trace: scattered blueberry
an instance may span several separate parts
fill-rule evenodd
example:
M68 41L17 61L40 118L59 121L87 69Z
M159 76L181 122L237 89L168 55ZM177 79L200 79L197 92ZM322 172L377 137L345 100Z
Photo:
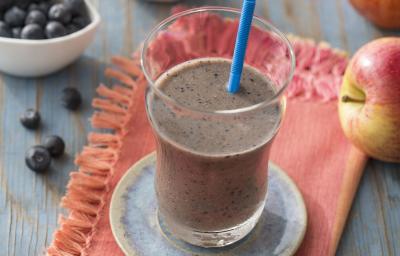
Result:
M55 21L50 21L46 26L45 31L47 38L55 38L64 36L67 32L65 27L64 26L64 25L59 22Z
M66 7L70 10L73 15L78 15L82 13L86 9L85 6L84 0L64 0L64 3Z
M70 110L77 110L80 106L82 102L82 100L80 92L76 89L71 87L68 87L63 90L62 103L64 107Z
M3 37L8 37L8 38L12 37L12 33L9 27L5 22L1 21L0 22L0 36Z
M45 171L50 167L51 161L51 156L48 150L43 146L35 146L31 147L26 151L25 158L26 165L33 171L39 173L41 173Z
M41 119L40 113L33 109L27 109L24 114L20 117L20 121L23 126L29 129L35 129L39 127Z
M45 39L45 35L43 30L42 27L37 24L28 24L22 29L21 34L21 38L24 39L37 39L35 40Z
M8 9L4 15L4 20L9 26L14 27L19 26L23 26L25 21L26 13L24 10L16 6L12 7L13 8Z
M59 3L61 4L56 4L51 7L48 14L49 19L61 22L61 23L66 24L70 22L72 17L71 12L64 6L66 5Z
M64 154L65 148L65 144L62 138L58 136L54 135L53 136L49 136L45 138L43 145L43 146L47 148L51 156L56 158L61 156Z
M13 38L20 38L21 36L21 32L22 28L20 27L15 27L13 28L12 29L12 34Z
M46 17L41 11L37 10L31 10L26 17L25 22L26 26L28 24L37 24L41 26L44 26L46 23L47 19Z

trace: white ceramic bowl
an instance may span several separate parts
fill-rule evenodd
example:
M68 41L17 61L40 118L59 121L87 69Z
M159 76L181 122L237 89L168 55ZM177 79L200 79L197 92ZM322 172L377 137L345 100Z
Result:
M0 71L16 76L27 77L37 77L47 75L59 70L71 63L79 57L91 42L100 23L100 17L97 11L90 2L85 0L91 20L91 23L84 28L74 33L59 38L40 40L31 40L4 38L0 36Z

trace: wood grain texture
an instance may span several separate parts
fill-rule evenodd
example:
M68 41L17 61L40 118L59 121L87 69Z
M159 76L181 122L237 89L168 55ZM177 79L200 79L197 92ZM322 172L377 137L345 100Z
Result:
M20 256L40 254L51 239L51 235L56 227L58 214L63 211L58 204L69 178L68 173L74 169L73 156L80 151L86 140L86 135L90 128L88 119L92 112L90 101L95 93L95 89L99 82L106 81L102 72L111 55L116 54L128 55L137 47L144 37L159 21L168 16L171 5L162 5L139 0L92 0L101 13L103 22L95 41L78 62L53 75L40 79L21 79L0 74L0 256L16 255ZM336 255L390 256L400 255L400 165L370 160L365 171ZM352 53L362 45L376 37L397 34L378 30L356 13L346 0L327 1L323 0L258 0L256 14L267 18L283 31L328 42L334 46L342 48ZM63 158L54 162L52 170L45 175L36 175L25 168L24 153L27 147L40 142L43 137L51 134L58 134L66 139L68 154ZM60 104L60 91L67 86L79 87L84 99L84 104L81 111L74 113L64 110ZM25 131L19 123L19 115L28 107L35 107L39 109L44 121L42 129L36 132ZM193 0L184 2L191 6L214 5L225 5L240 7L240 0L231 1Z

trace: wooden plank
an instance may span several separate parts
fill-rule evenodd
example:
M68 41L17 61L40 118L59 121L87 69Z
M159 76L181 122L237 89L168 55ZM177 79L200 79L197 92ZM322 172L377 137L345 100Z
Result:
M336 1L327 1L323 2L319 1L316 1L316 8L319 14L319 18L318 20L320 24L321 32L321 39L329 43L334 47L342 49L348 51L347 38L346 32L344 30L345 25L343 22L343 15L341 7L340 2ZM331 12L334 12L338 15L332 15Z
M376 161L374 163L374 170L380 170L376 174L379 178L377 179L378 183L378 189L383 199L383 209L386 216L386 220L387 234L389 250L393 255L400 255L400 185L400 168L398 164L389 164Z
M3 197L6 208L1 213L2 227L6 227L7 232L1 233L1 238L0 243L8 242L2 246L7 254L11 255L15 254L21 247L20 243L22 239L23 233L29 230L24 223L33 222L25 206L35 202L35 194L31 189L38 179L32 173L25 170L24 165L22 145L27 144L32 144L35 140L35 133L31 132L20 132L24 130L19 123L18 116L27 106L35 107L35 103L36 87L34 82L8 77L3 77L3 87L2 130L2 159L1 164L2 178L5 181L0 192L6 195ZM21 250L21 253L26 253L26 250Z
M382 189L383 176L392 176L398 174L400 169L399 166L386 164L375 161L371 161L367 168L359 188L357 196L351 213L349 217L347 226L342 238L338 253L340 255L348 255L344 253L353 251L353 255L399 255L394 253L399 247L400 232L398 220L399 218L399 204L395 205L388 201L388 189L391 194L398 196L398 185L388 188Z

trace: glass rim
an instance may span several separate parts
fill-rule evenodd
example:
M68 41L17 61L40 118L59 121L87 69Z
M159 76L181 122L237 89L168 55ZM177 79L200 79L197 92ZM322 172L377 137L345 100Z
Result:
M212 111L208 110L202 110L197 108L185 106L166 94L155 85L155 81L148 72L144 62L146 58L145 53L152 38L167 24L184 16L209 11L219 11L236 14L240 17L241 11L240 9L227 7L213 6L207 6L203 7L193 8L175 14L168 17L162 21L151 30L144 41L141 50L140 59L140 63L143 73L151 88L159 97L167 102L180 108L199 113L215 115L228 114L235 114L247 112L264 107L265 107L274 103L282 96L293 77L295 68L296 59L292 45L283 32L278 29L269 22L255 15L252 17L274 33L284 42L288 49L290 60L290 71L281 88L277 90L273 97L268 98L258 103L248 106L234 109L224 110L216 110Z

